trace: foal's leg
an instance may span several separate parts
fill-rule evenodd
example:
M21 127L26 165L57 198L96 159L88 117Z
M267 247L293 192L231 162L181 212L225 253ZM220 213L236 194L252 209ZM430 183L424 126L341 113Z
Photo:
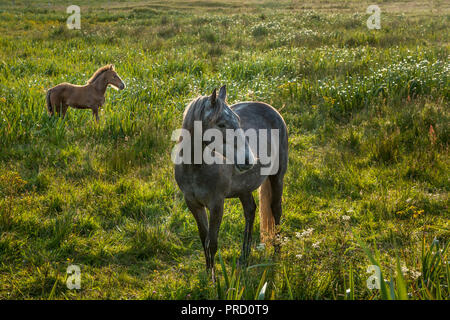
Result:
M254 220L255 216L256 206L253 196L251 192L249 192L239 197L243 207L245 219L245 225L243 245L241 255L239 260L240 264L244 265L247 263L247 259L250 253L251 247L252 233Z
M50 111L51 116L53 116L60 111L59 110L59 109L62 103L62 99L58 98L57 99L57 94L52 94L54 95L50 95L50 103L52 107L51 112Z
M93 115L98 123L99 120L98 111L98 108L99 110L98 106L93 107L91 108L92 110Z
M63 105L61 110L62 114L62 118L64 119L68 108L68 105Z
M215 202L209 207L210 215L209 227L208 234L205 241L205 246L207 266L212 272L212 278L215 282L214 265L214 258L217 251L218 243L218 236L220 225L222 220L224 203L224 199Z
M56 110L55 110L58 116L61 116L63 108L64 108L64 104L62 100L57 100L57 103L55 105Z
M205 207L192 201L186 200L186 203L189 209L192 213L197 223L199 233L203 248L204 249L205 257L207 256L207 253L206 249L205 242L208 232L208 218L206 212Z

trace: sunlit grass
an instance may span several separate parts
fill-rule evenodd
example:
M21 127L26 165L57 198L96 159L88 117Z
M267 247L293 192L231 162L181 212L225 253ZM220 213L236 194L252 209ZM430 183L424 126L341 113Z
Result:
M31 6L18 0L16 7L0 6L0 299L86 299L449 299L449 272L448 259L449 227L448 199L449 185L449 117L448 10L426 11L418 4L401 15L393 1L383 1L382 30L367 30L365 9L359 1L344 1L331 10L326 0L296 8L291 1L250 1L245 14L239 2L216 2L214 9L196 0L180 6L169 1L162 7L119 2L82 2L82 30L67 30L64 2ZM237 266L244 228L243 211L237 199L227 200L220 234L215 285L207 273L197 227L173 178L171 131L180 126L184 108L190 100L226 83L229 103L257 99L274 105L285 118L289 132L289 167L285 180L280 255L273 255L272 248L259 248L259 225L256 217L252 253L248 266ZM45 89L64 81L83 84L98 67L112 62L128 87L124 91L109 90L97 124L89 110L69 109L66 119L48 117L45 106ZM76 292L65 287L67 265L79 264L82 272L82 289ZM368 265L379 265L385 280L380 290L367 289Z

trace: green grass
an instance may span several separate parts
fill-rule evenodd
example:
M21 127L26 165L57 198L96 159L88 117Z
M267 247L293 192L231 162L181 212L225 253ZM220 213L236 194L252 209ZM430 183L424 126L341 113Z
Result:
M410 299L449 299L449 256L449 108L449 6L442 1L410 1L401 6L392 1L381 1L381 30L367 30L365 10L370 3L355 1L250 1L244 5L237 1L97 1L81 1L81 30L66 29L66 1L39 1L0 5L0 299ZM184 202L173 175L171 132L181 125L183 109L190 100L226 83L230 103L247 100L262 100L275 106L285 118L289 132L289 166L285 181L279 257L273 255L270 248L258 250L260 218L256 217L254 242L248 269L235 266L242 242L245 219L238 199L227 200L219 238L220 255L216 257L217 281L214 286L205 270L205 263L195 221ZM65 120L48 118L45 106L45 89L64 81L83 84L98 67L112 62L127 85L126 91L108 90L98 125L93 121L90 111L70 109ZM66 289L66 267L72 263L81 266L81 291ZM384 279L379 290L369 290L366 285L368 265L379 265Z

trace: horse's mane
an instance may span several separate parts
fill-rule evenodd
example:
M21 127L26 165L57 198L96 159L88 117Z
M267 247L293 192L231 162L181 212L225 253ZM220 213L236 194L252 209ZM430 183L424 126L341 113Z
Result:
M192 101L186 108L183 115L183 129L188 130L192 135L194 128L194 121L203 121L203 114L206 108L210 106L210 96L199 96ZM219 114L222 112L222 101L218 97L216 101L217 106L214 114L208 116L210 122L214 122Z
M87 84L90 84L94 82L100 75L109 70L115 71L114 70L114 65L110 64L108 64L98 69L87 82Z

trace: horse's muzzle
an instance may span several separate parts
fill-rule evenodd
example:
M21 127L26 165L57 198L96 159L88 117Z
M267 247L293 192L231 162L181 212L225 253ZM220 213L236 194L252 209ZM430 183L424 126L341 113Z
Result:
M251 164L245 163L247 164L235 164L236 169L241 173L249 170L255 165Z

